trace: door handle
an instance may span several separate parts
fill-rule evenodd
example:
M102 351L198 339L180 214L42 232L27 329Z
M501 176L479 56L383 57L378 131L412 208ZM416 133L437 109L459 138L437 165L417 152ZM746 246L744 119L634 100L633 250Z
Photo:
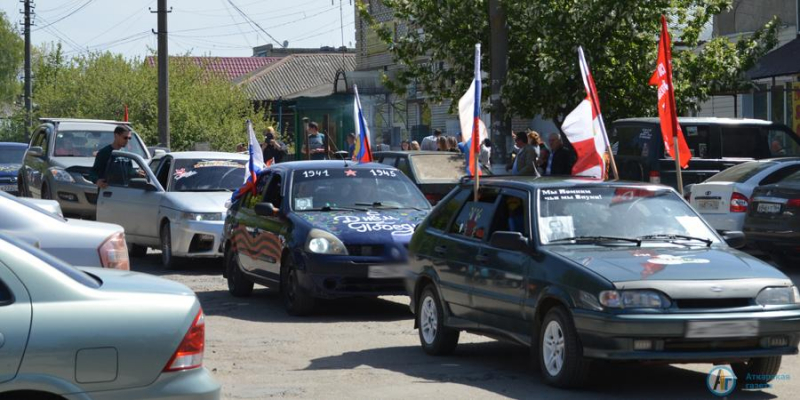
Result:
M103 197L110 198L108 197L112 197L113 192L106 191L104 192L103 193Z
M474 259L480 263L485 263L489 261L489 256L485 255L477 255Z
M442 254L446 253L447 249L447 247L445 246L437 246L434 248L434 252L438 254Z

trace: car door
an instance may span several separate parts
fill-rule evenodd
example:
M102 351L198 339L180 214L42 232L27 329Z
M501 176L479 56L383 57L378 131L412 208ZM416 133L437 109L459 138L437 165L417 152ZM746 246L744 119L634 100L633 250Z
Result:
M262 226L261 217L256 214L254 209L256 204L262 201L267 184L272 174L268 172L259 175L256 186L256 193L246 193L242 199L242 203L236 214L231 234L234 243L236 247L239 264L246 272L264 276L268 268L259 254L263 250L261 246L261 242L259 238L262 232Z
M257 230L256 237L260 244L261 251L259 254L259 268L264 268L259 273L277 281L280 277L281 257L283 249L283 240L282 238L286 231L288 221L283 213L279 212L278 214L270 216L261 216L257 221ZM282 210L284 195L284 177L278 172L273 172L270 178L263 193L262 201L271 203L278 210Z
M8 381L15 377L23 357L29 335L32 312L32 305L27 290L14 274L0 260L0 322L0 371L0 383Z
M524 325L519 323L523 318L523 302L526 291L526 279L530 258L525 252L496 248L490 244L489 239L494 232L518 232L530 240L530 200L527 192L519 190L503 189L492 218L491 227L476 258L476 265L472 288L473 302L482 322L493 327L520 334L527 334L531 332L519 331Z
M26 153L24 164L25 172L24 176L26 188L31 197L38 198L41 196L41 189L44 177L43 173L46 168L46 154L45 150L47 136L44 127L40 127L33 134L29 149ZM34 148L42 149L40 155L34 155L30 150Z
M100 190L97 206L97 220L122 225L129 242L144 244L157 244L159 233L158 219L160 202L166 192L146 163L139 155L125 152L113 152L107 167L107 181L109 186L105 189ZM149 187L143 187L144 182ZM143 176L138 175L143 171Z

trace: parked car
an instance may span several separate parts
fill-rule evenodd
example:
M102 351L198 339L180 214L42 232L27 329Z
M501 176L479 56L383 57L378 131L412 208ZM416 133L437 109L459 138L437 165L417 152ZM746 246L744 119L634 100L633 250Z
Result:
M29 197L58 200L65 215L93 219L95 218L98 187L88 179L97 151L113 142L113 131L117 126L128 122L94 120L43 118L42 123L32 132L30 144L20 171L20 189L23 195ZM145 159L150 158L143 141L136 133L132 132L133 137L124 150L138 155Z
M402 278L406 259L406 246L415 227L430 210L430 206L418 188L397 169L376 163L346 165L341 161L302 161L277 164L261 172L254 192L249 192L232 204L226 217L224 233L225 266L223 276L227 278L229 291L235 296L249 296L255 283L280 289L286 309L292 316L312 313L316 299L361 296L398 295L405 294Z
M679 122L692 155L688 168L682 171L683 185L701 182L717 173L735 165L748 161L777 157L800 156L800 138L787 126L769 121L749 119L711 118L678 118ZM615 151L616 162L622 179L664 184L677 188L677 180L674 160L665 154L659 118L631 118L614 121L610 140Z
M404 173L422 192L433 206L457 185L460 179L465 175L465 156L461 153L426 151L382 151L373 153L373 158L377 162L395 167ZM482 166L483 175L487 176L493 174L489 168Z
M63 213L58 202L54 200L39 199L25 198L17 198L23 202L30 204L59 217L63 218Z
M478 200L474 201L473 182L466 182L441 201L414 233L409 249L410 268L406 282L422 348L429 354L447 354L456 349L460 331L472 331L534 347L535 359L546 382L557 387L575 387L586 383L592 360L639 361L672 363L689 362L730 363L743 383L748 372L756 380L769 381L778 371L782 355L797 354L800 337L800 294L789 278L766 263L731 248L745 245L741 231L719 236L673 189L659 185L579 179L490 177L482 180Z
M690 204L718 231L743 231L745 217L749 209L749 202L754 189L758 186L775 183L795 172L800 171L800 157L787 157L747 162L734 166L715 175L701 183L692 185L691 190L684 195L689 195Z
M18 175L27 146L25 143L0 142L0 190L13 195L18 195Z
M9 236L0 233L0 317L2 334L0 338L0 397L7 399L190 399L220 399L220 387L203 366L205 321L200 303L192 291L182 284L145 274L96 268L78 269Z
M29 199L19 198L0 192L0 233L11 235L73 265L89 266L128 270L130 266L124 232L122 227L118 225L75 219L66 219L50 211L45 210L40 204L31 203Z
M792 259L800 256L800 172L796 172L775 183L760 186L753 191L749 211L745 219L744 228L748 244L769 254L780 263L788 267Z
M97 220L124 226L132 257L145 256L148 247L160 249L162 263L165 268L174 268L184 257L198 258L221 257L220 248L226 201L231 198L231 193L241 186L245 177L245 166L249 156L234 153L214 152L186 152L164 153L153 159L149 166L141 156L126 152L114 151L107 172L108 188L101 190L97 206ZM144 178L138 172L128 173L132 171L143 171Z

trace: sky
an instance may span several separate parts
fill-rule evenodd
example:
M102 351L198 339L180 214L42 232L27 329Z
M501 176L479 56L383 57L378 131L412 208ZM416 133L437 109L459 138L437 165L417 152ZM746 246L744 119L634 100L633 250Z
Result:
M167 7L173 7L168 19L169 53L174 55L183 54L221 56L251 56L253 47L270 43L274 45L288 41L291 48L317 48L323 46L355 46L354 6L352 0L167 0ZM157 15L148 9L157 10L157 0L34 0L36 17L31 35L32 43L37 46L47 43L61 42L66 55L75 55L91 51L110 51L130 58L146 56L157 48L157 38L151 31L157 29ZM14 25L21 24L23 4L15 0L1 0L0 8Z

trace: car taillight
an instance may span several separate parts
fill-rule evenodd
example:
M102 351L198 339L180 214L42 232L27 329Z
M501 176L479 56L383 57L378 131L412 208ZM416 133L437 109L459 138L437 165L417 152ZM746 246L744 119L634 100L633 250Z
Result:
M649 181L650 183L659 184L661 183L660 177L660 173L657 171L650 171L649 176Z
M730 203L730 212L747 212L749 201L747 197L742 194L737 192L733 192L731 196Z
M172 372L202 367L204 351L205 333L204 314L201 308L177 349L168 362L162 372Z
M787 203L787 207L793 207L800 208L800 198L796 199L789 199Z
M434 205L443 197L441 196L442 195L429 193L424 195L427 200L432 204L430 205Z
M129 270L130 268L129 257L125 237L123 232L118 232L108 237L101 245L98 249L99 257L100 255L101 265L105 268L124 270Z

